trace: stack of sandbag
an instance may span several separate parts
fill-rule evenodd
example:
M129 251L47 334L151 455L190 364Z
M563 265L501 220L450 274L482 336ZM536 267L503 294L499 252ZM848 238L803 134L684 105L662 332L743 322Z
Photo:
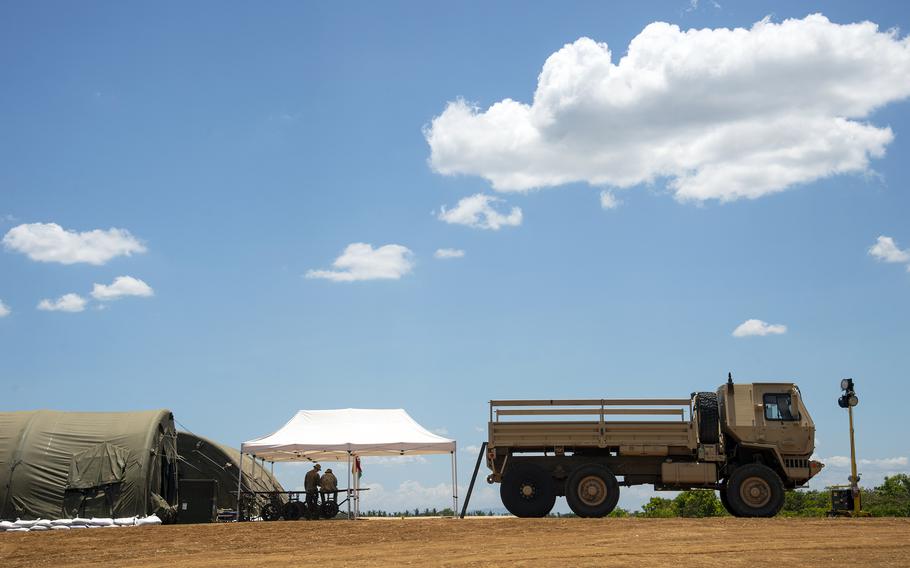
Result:
M81 518L48 520L44 519L34 520L0 521L0 532L36 532L58 530L90 529L105 528L115 528L141 526L160 525L163 521L155 514L143 518L135 517L113 518Z

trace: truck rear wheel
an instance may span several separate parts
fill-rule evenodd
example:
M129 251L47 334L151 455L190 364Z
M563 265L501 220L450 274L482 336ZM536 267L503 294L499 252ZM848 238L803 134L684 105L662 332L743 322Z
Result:
M748 464L736 468L732 473L726 483L726 497L733 515L740 517L772 517L777 514L784 504L785 496L783 484L777 473L767 466L760 464Z
M704 444L715 444L719 443L720 435L720 429L718 405L717 394L713 392L699 392L695 398L695 405L698 416L698 430L699 440Z
M566 499L571 510L580 517L592 517L597 518L606 516L614 509L618 502L619 496L619 487L615 476L603 466L591 464L582 466L575 470L569 477L566 483Z
M517 463L508 468L503 476L500 488L500 493L503 504L509 512L518 517L544 517L550 512L555 504L556 496L555 486L550 474L540 467L531 463Z

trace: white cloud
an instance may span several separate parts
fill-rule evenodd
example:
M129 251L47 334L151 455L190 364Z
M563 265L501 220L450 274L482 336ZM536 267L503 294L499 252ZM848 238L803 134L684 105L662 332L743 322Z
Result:
M147 252L146 247L127 230L115 228L80 232L66 230L56 223L34 223L19 225L9 230L3 238L3 244L9 250L25 254L33 260L44 262L56 262L64 264L85 263L101 265L118 256Z
M465 256L465 251L460 249L448 248L440 248L435 251L434 257L438 259L444 259L461 258Z
M875 245L871 246L867 253L880 261L891 263L906 263L910 262L910 250L902 250L898 247L893 238L885 236L879 236Z
M459 224L475 228L497 230L504 226L519 226L522 221L522 210L518 207L513 207L508 214L498 212L491 204L502 200L495 197L483 194L476 194L460 200L454 208L448 210L443 206L438 215L438 219L451 224Z
M54 301L47 299L42 299L38 304L37 309L44 311L82 312L85 308L87 300L75 293L68 293Z
M384 510L388 512L430 508L442 509L447 507L452 508L452 487L450 483L442 483L427 486L413 480L402 481L396 489L391 490L387 489L380 483L365 483L363 487L368 487L369 491L364 492L361 498L361 511L374 510ZM462 496L464 488L460 487Z
M856 461L859 466L868 466L874 468L888 469L898 467L904 467L908 465L908 458L903 456L895 457L871 459L860 459ZM850 458L847 456L833 456L825 458L819 458L820 461L828 466L845 468L850 466Z
M863 487L873 487L881 484L886 476L892 476L899 473L907 473L910 460L904 456L868 459L864 458L857 460L858 469ZM850 460L848 456L835 455L828 457L812 457L825 464L825 467L821 473L810 481L810 486L815 489L822 489L828 486L838 484L845 484L850 473Z
M10 308L4 304L2 300L0 300L0 318L2 318L8 316L11 312Z
M309 270L305 276L312 279L327 279L332 281L341 282L381 279L398 279L412 271L414 264L412 251L404 246L395 244L385 245L375 249L370 244L362 243L352 243L346 247L343 253L333 263L334 270Z
M784 334L787 330L787 326L782 324L770 324L758 319L748 319L737 327L732 334L735 337L762 336L778 334Z
M103 301L107 301L119 299L123 297L129 296L150 297L154 295L153 289L142 280L129 276L117 276L111 285L94 284L91 294L96 300Z
M619 206L622 203L610 192L605 190L600 192L600 203L602 208L606 210L613 209Z
M599 186L627 187L666 179L677 199L699 201L756 198L837 174L867 172L870 158L881 157L894 136L891 130L865 121L875 109L910 96L910 42L895 31L880 32L873 22L839 25L818 14L776 23L764 19L750 28L683 30L661 21L650 24L629 44L627 54L614 63L609 46L585 37L563 47L545 61L531 105L507 98L483 109L461 100L450 102L425 130L432 167L437 173L478 175L489 180L497 191L521 191L578 182Z

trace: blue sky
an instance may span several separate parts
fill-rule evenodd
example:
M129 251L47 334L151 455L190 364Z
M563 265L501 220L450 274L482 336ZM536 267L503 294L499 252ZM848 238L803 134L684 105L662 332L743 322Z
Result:
M906 467L910 443L893 435L910 394L910 275L900 253L910 247L907 87L886 73L907 63L856 52L857 68L842 83L859 101L896 88L857 113L836 100L823 110L782 103L762 115L763 98L731 100L735 85L711 84L695 110L691 84L664 93L661 116L630 118L623 135L579 134L600 115L585 107L552 126L580 151L537 158L485 142L474 119L505 98L530 105L546 59L583 36L609 45L614 65L649 24L662 21L688 28L747 28L769 15L772 24L821 12L834 26L868 20L896 32L890 43L905 46L910 13L902 3L667 2L648 4L330 4L274 3L264 6L224 3L4 3L0 8L0 236L24 225L57 223L75 248L92 245L76 234L99 229L119 245L86 262L42 260L29 233L4 241L0 269L0 374L3 409L125 410L166 406L187 428L230 444L272 432L300 408L404 407L421 423L472 447L482 442L489 398L683 396L695 390L713 390L731 370L739 380L797 380L818 425L819 457L848 455L844 412L836 406L839 378L853 376L862 402L857 410L859 453L866 463L868 480ZM843 172L810 173L754 198L683 198L673 184L689 166L654 166L649 179L617 183L616 170L583 161L611 143L625 165L652 160L651 144L640 154L624 154L634 138L659 123L655 143L680 121L697 134L735 122L757 124L771 115L799 128L810 111L871 126L862 135L891 130L882 152ZM447 461L368 466L366 481L382 484L373 506L446 505L433 489L448 479ZM347 282L318 277L353 243L407 248L388 264L366 266L363 280ZM522 221L491 230L441 220L465 198L481 194L501 200L485 203L504 215L519 207ZM510 188L495 180L502 167L511 175L573 175L587 167L604 176ZM750 318L787 326L783 334L734 338L733 329ZM474 106L474 115L444 128L433 122L461 98ZM86 302L79 312L38 310L40 300L55 300L76 293ZM895 240L890 263L868 252L881 235ZM786 156L813 172L826 148ZM440 150L429 134L447 136L461 128L469 136ZM794 49L793 68L824 72L826 57L806 63ZM738 183L721 168L719 183L691 191L727 191ZM758 167L743 179L765 184L771 168ZM462 258L434 259L440 247L465 251ZM288 486L301 482L303 470L281 471ZM716 156L693 170L739 163ZM852 136L831 136L831 145L854 149ZM151 296L122 280L127 275L154 290ZM718 118L716 94L735 117ZM462 483L474 455L460 454ZM758 76L748 88L763 92L770 80ZM622 503L632 507L644 495L631 492ZM602 208L601 191L620 204ZM477 504L497 506L488 491Z

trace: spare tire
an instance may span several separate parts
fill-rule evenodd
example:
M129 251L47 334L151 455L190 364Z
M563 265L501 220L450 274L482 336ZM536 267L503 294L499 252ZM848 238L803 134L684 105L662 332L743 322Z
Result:
M720 440L720 425L717 395L713 392L701 392L696 394L695 401L695 407L698 418L698 432L700 442L704 444L717 444Z

